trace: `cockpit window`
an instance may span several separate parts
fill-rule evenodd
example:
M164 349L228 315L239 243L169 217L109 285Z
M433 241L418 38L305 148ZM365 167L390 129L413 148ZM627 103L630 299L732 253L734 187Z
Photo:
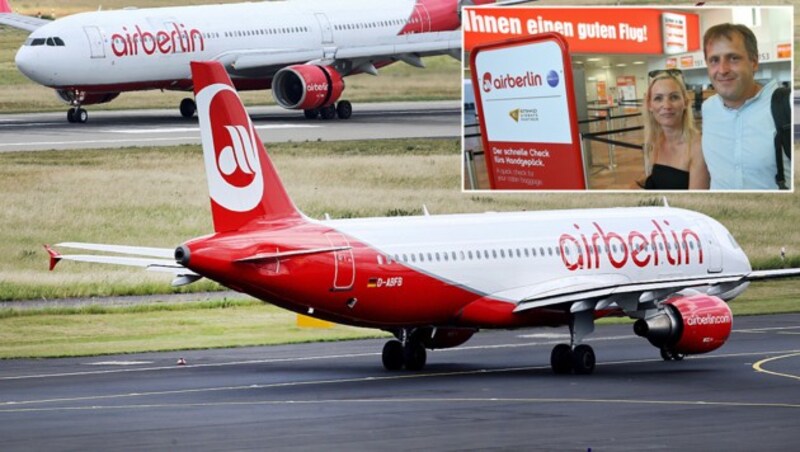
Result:
M28 38L23 45L28 46L40 46L44 45L51 46L65 46L64 42L61 38L57 37L49 37L45 38Z

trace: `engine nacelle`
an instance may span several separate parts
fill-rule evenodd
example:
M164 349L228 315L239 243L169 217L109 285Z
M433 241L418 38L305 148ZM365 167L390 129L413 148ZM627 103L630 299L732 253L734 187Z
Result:
M710 352L722 346L729 336L732 328L732 313L728 305L720 298L703 294L698 295L674 297L663 303L663 310L650 318L637 320L634 325L634 330L637 335L647 338L653 345L659 348L666 348L674 352L682 354L698 354Z
M274 75L272 82L272 92L275 100L282 108L308 110L327 106L332 104L338 100L344 89L344 82L341 76L333 67L312 65L289 66L280 70Z
M418 338L425 348L430 349L440 349L456 347L464 343L472 337L476 330L469 328L435 328L429 330L417 331Z
M119 92L101 93L88 93L84 91L64 90L56 90L56 93L59 99L68 104L73 106L80 105L90 105L106 103L112 101L121 94Z

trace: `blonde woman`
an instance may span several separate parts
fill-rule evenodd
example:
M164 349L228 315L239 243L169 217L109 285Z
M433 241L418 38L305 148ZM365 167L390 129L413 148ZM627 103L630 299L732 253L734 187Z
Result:
M703 157L700 134L694 125L694 120L687 91L684 84L681 71L677 69L656 70L649 73L650 78L643 111L644 125L644 150L651 164L644 186L645 189L668 190L690 189L695 190L709 189L710 177Z

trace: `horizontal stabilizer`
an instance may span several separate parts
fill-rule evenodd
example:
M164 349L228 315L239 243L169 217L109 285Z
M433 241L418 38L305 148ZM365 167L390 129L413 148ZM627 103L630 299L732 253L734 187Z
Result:
M110 264L141 267L153 271L158 271L183 274L194 274L194 273L173 261L149 258L126 257L97 255L59 255L59 259L80 262Z
M92 243L65 242L55 245L58 247L114 253L127 255L144 256L161 258L166 259L174 259L174 249L117 245L96 244Z
M309 249L281 252L261 253L234 261L236 262L241 263L250 263L262 261L273 260L303 256L340 251L351 249L351 246L342 246L340 247L332 247Z

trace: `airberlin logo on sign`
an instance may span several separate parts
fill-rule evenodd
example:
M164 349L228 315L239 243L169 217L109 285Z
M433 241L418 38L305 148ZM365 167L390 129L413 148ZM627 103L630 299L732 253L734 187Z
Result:
M249 119L232 87L224 84L214 84L203 89L197 96L198 112L208 112L208 120L201 120L201 132L204 149L204 158L209 186L210 195L214 202L226 209L237 212L247 212L253 209L261 202L264 191L264 184L260 162L258 138Z
M122 26L122 33L115 33L111 35L111 50L117 57L132 56L143 54L147 55L160 54L190 53L204 50L204 36L198 29L187 29L184 24L169 23L166 30L150 31L143 31L138 24L129 30L128 27Z
M484 92L488 93L494 90L514 89L518 88L535 87L541 86L543 82L542 76L531 71L526 71L525 74L519 75L506 74L501 76L495 77L489 72L484 73L483 78L482 88ZM548 76L548 84L552 87L557 86L559 79L558 74L551 70Z
M637 267L656 266L662 265L669 266L690 265L694 254L697 263L702 264L704 260L700 237L696 232L688 228L678 231L671 228L668 220L651 220L652 229L644 232L633 230L624 235L610 230L606 231L598 222L592 222L592 227L586 232L577 224L572 225L576 231L572 234L565 233L560 236L558 243L561 258L564 265L570 271L585 269L600 269L607 265L619 269L631 263Z

